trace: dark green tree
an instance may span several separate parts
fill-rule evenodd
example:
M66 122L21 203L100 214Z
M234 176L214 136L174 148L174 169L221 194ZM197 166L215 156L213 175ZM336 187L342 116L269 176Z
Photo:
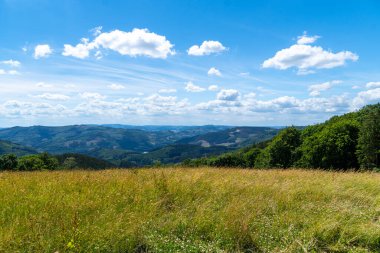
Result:
M273 140L268 146L269 158L269 166L274 167L288 168L292 166L296 159L295 152L300 145L301 144L300 131L294 127L290 127L281 131Z
M368 169L373 168L380 168L380 104L375 105L374 107L366 108L366 112L363 116L359 133L358 143L357 150L357 154L360 165L360 167Z
M18 170L23 171L29 171L42 170L44 167L44 163L42 159L37 155L29 155L19 158L18 163Z
M348 119L346 120L341 120L325 126L319 131L317 131L305 138L300 149L302 153L301 164L306 167L330 169L343 169L356 168L358 167L358 163L356 155L356 150L359 128L358 121Z
M0 170L16 170L18 165L17 156L13 154L6 154L1 156L0 157Z

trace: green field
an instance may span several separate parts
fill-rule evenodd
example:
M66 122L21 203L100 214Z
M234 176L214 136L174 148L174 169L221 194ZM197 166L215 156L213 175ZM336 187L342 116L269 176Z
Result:
M380 252L380 173L349 173L302 170L200 169L156 169L89 171L19 172L0 172L0 252L278 252Z

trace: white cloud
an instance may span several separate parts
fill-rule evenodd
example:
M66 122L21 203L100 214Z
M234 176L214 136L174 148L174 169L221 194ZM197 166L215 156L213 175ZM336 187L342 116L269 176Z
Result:
M359 92L353 100L352 105L352 110L356 110L361 108L363 106L370 103L375 103L380 102L380 88L374 88L376 89L372 89L365 91Z
M151 32L147 29L139 29L135 28L130 32L126 32L118 30L115 30L108 33L102 33L93 41L97 46L101 46L106 49L110 49L116 51L122 55L126 55L134 57L139 56L146 56L154 58L160 58L165 59L169 55L174 55L176 51L172 50L173 45L167 40L165 36L160 35Z
M71 110L67 110L65 106L59 104L53 105L46 103L41 103L29 102L14 100L9 100L0 105L0 115L11 118L28 117L35 117L47 115L56 117L57 116L67 116L72 114Z
M251 92L249 93L244 95L244 99L252 99L256 98L257 94L253 92Z
M356 85L352 86L352 89L360 89L360 86Z
M89 31L92 32L93 36L97 36L97 35L101 34L102 28L104 27L100 26L98 26L94 28Z
M52 54L53 51L52 50L48 44L40 44L42 45L37 45L34 50L34 58L36 59L43 58L47 57Z
M208 75L211 76L216 76L221 77L222 75L220 71L214 67L211 67L208 72Z
M141 56L145 56L153 58L160 58L164 59L168 57L168 55L173 55L176 53L172 48L174 47L166 37L149 31L148 29L139 29L135 28L131 32L127 32L119 30L114 30L110 32L105 32L101 33L99 29L97 36L91 43L88 39L82 39L82 43L77 44L75 47L68 44L64 44L64 49L63 56L71 56L83 59L88 57L91 50L100 48L109 49L117 52L122 55L127 55L132 57ZM99 59L103 56L100 51L95 52L95 58Z
M231 101L235 101L239 99L240 95L240 94L237 90L231 89L222 89L217 95L217 99L220 100Z
M178 91L175 89L161 89L157 92L162 93L175 93Z
M250 74L249 72L242 72L238 74L241 76L244 77L251 75Z
M44 93L39 95L34 96L34 97L42 99L50 100L61 101L66 101L70 99L70 97L63 94L48 93Z
M186 85L185 90L189 92L201 92L205 91L205 88L203 88L199 86L195 85L191 82L188 82Z
M4 69L0 69L0 75L5 75L7 73Z
M209 91L218 91L219 87L216 85L210 85L208 88Z
M324 50L322 47L316 46L311 46L304 43L310 43L315 41L317 37L303 37L299 39L304 44L297 44L293 45L288 48L283 49L277 52L273 57L268 59L263 62L262 67L265 68L273 68L283 70L294 67L298 69L298 74L305 74L314 73L314 69L328 69L333 68L344 65L348 60L354 61L358 60L359 56L349 51L343 51L336 53L329 51Z
M310 85L308 89L310 93L308 94L311 96L319 96L321 92L321 91L325 91L330 89L336 84L342 83L342 81L340 80L335 80L333 81L325 82L320 84Z
M21 64L19 61L10 59L10 60L1 61L2 64L4 64L8 65L12 67L19 67Z
M369 82L366 84L366 88L370 89L380 87L380 82Z
M298 36L297 40L297 44L303 45L306 44L311 44L315 42L316 40L320 38L320 36L307 36L306 31L302 36Z
M125 86L118 84L111 84L106 87L110 88L112 90L120 90L125 89Z
M105 99L106 97L98 93L84 92L85 93L81 93L80 95L83 99L92 100L98 100Z
M200 45L202 46L194 45L188 49L188 55L198 56L209 55L215 53L219 53L224 51L228 49L222 45L223 44L218 41L205 41Z
M72 46L68 44L65 44L64 46L64 50L62 54L64 56L70 56L82 59L86 58L89 56L90 50L94 49L97 46L93 43L89 43L88 39L84 38L81 39L82 43L77 44L76 46Z

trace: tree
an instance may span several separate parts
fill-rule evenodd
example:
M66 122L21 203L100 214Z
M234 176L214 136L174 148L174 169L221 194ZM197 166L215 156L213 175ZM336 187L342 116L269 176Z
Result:
M19 158L18 165L18 170L23 171L31 171L40 170L44 168L44 163L38 155L29 155Z
M243 157L245 161L245 165L250 168L254 168L255 166L255 162L258 156L261 152L261 149L256 147L252 148L245 153Z
M13 154L5 154L0 157L0 170L16 170L18 165L17 156Z
M78 165L76 161L75 157L67 157L64 161L62 165L63 168L66 169L73 169L77 167Z
M356 153L355 155L359 129L359 125L356 120L346 119L347 120L336 121L330 124L326 125L318 131L305 138L300 149L302 153L301 163L306 167L332 169L339 169L358 168L358 163Z
M370 108L366 108L366 112L362 119L362 122L359 133L357 149L357 154L361 169L362 168L380 168L380 103Z
M41 153L43 154L33 155L29 155L19 158L18 165L18 169L22 171L46 170L54 170L58 168L58 160L54 157L50 155L47 153Z
M276 167L287 168L292 166L296 159L295 151L301 145L300 131L294 127L290 127L281 131L272 141L267 147L266 150L267 154L259 156L262 160L263 158L270 159L267 161L261 161L260 164L266 164L270 167Z

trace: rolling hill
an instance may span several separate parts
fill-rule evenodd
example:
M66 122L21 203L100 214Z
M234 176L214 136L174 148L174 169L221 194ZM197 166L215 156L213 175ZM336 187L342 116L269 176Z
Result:
M18 156L22 156L32 154L36 154L37 152L35 149L18 144L13 143L8 141L4 141L0 140L0 155L12 153Z
M151 164L156 161L163 163L177 163L189 158L195 158L216 155L235 149L272 138L279 130L267 127L238 127L216 126L144 126L112 125L103 126L95 125L74 125L72 126L50 127L44 126L16 127L0 129L0 138L21 145L32 147L37 152L48 152L52 154L77 153L88 155L111 162L117 166L130 165L142 166Z
M242 147L259 142L267 140L273 138L277 134L279 130L274 128L266 127L237 127L233 128L227 129L221 131L215 132L211 132L200 135L195 136L182 139L176 143L186 144L199 145L203 147L222 146L232 148L237 148Z

